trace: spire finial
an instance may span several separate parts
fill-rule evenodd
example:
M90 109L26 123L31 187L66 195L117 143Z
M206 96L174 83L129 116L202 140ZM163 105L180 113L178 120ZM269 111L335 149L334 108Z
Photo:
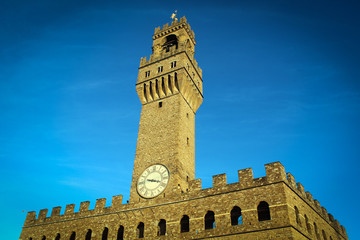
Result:
M175 17L177 16L177 11L176 9L174 13L172 13L171 18L172 19L177 22L179 20Z

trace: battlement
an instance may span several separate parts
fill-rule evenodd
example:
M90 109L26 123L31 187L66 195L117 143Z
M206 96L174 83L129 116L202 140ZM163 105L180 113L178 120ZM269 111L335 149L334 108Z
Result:
M324 207L322 207L318 201L313 199L312 193L306 192L301 183L296 183L294 176L290 173L286 174L284 166L279 162L274 162L265 165L266 176L257 178L253 178L253 170L250 168L238 170L238 182L227 184L227 176L225 173L213 176L213 187L202 189L201 179L196 179L189 182L189 187L186 192L182 192L180 188L176 188L165 198L151 199L146 202L142 202L131 204L122 204L122 195L113 196L111 206L105 208L106 198L96 200L95 208L89 211L90 201L81 202L79 212L74 212L75 204L67 204L64 215L60 215L61 207L55 207L52 209L51 216L47 218L48 209L44 209L40 210L38 217L34 211L28 213L25 222L24 227L53 222L76 219L86 217L110 214L118 212L129 211L164 204L175 204L182 201L189 201L221 194L225 194L231 192L242 191L280 183L284 183L291 189L328 223L342 235L347 236L345 229Z
M156 28L155 29L153 37L154 40L158 38L168 34L181 28L184 28L188 34L194 45L196 44L195 39L195 34L193 30L191 30L191 28L189 24L188 25L187 20L185 16L182 17L178 23L177 19L171 22L171 25L167 24L163 25L163 28L160 27L160 26Z

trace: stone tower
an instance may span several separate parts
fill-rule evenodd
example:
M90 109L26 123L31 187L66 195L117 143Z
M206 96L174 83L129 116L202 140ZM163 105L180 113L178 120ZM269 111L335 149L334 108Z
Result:
M189 181L195 179L195 113L203 101L202 88L202 73L194 58L195 39L194 34L184 16L180 21L174 20L169 27L168 23L161 28L156 28L153 37L152 54L149 60L142 58L140 64L136 87L142 106L131 188L130 195L130 202L138 202L145 199L162 198L175 188L180 189L184 192L188 190Z

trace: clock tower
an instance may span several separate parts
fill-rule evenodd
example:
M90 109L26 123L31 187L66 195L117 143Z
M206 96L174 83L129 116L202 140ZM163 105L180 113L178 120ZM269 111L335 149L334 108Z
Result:
M195 114L203 100L202 72L194 58L195 40L194 33L191 29L184 16L179 21L175 18L171 25L166 24L161 28L156 28L153 37L152 54L149 59L141 58L136 86L136 90L140 99L142 106L136 150L130 194L130 203L140 202L164 199L173 192L187 192L190 179L195 180Z

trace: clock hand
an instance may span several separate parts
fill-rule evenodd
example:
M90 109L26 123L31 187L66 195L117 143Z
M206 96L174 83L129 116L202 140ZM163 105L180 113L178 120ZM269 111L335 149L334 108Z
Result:
M159 180L151 179L147 179L147 181L152 182L160 183L159 182L161 181Z

